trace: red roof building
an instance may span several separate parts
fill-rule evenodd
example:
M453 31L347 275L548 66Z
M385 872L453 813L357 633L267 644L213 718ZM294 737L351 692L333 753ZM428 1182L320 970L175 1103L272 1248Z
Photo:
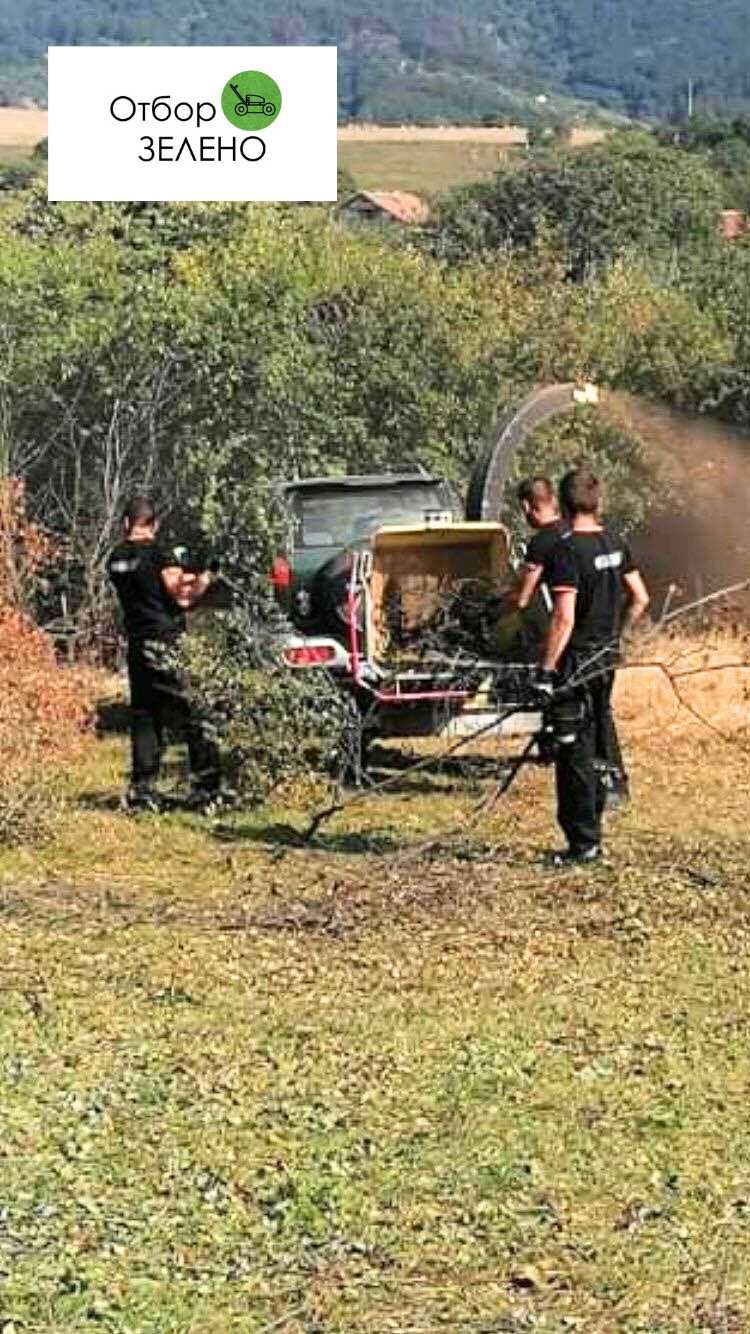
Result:
M345 216L366 220L371 219L383 222L405 225L420 225L427 221L429 212L426 204L418 195L396 190L387 192L381 191L360 191L348 197L339 207L339 213Z

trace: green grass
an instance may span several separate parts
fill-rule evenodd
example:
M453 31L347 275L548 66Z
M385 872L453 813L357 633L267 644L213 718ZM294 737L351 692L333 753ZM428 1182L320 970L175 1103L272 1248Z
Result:
M288 832L305 814L286 809L236 815L219 824L187 815L132 821L115 810L124 741L99 741L69 778L70 812L51 844L4 854L0 863L0 920L4 962L0 992L0 1329L138 1331L280 1331L284 1334L545 1331L740 1334L750 1323L750 1062L746 1026L749 973L746 757L718 743L676 742L635 755L636 808L612 825L611 864L560 879L540 869L535 849L555 842L548 773L528 773L491 817L472 830L468 815L486 787L426 777L334 819L316 849L299 849ZM433 835L442 845L427 861L404 857L402 851Z
M350 171L360 189L401 189L429 196L470 183L491 178L507 158L507 153L488 143L466 141L450 142L379 142L339 141L339 166Z

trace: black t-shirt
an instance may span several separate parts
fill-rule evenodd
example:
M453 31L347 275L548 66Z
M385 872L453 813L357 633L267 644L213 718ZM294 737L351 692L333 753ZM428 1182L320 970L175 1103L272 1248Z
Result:
M171 552L152 542L140 542L124 541L113 550L108 560L108 573L117 592L123 611L126 632L129 639L172 639L184 631L186 624L185 615L165 590L161 577L162 569L180 564L178 558Z
M542 566L545 572L543 578L546 583L546 567L551 555L563 533L567 531L567 526L562 519L558 519L542 526L536 531L527 544L525 558L527 566Z
M601 529L597 531L566 532L559 538L549 559L547 573L549 585L553 592L558 589L573 589L577 591L574 628L569 644L569 651L577 652L593 650L615 642L619 633L624 600L623 577L637 568L627 544L613 533Z

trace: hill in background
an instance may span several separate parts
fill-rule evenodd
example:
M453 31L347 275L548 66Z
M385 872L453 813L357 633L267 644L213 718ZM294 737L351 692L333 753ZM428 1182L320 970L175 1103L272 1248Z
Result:
M695 96L704 109L739 112L750 107L750 57L747 0L661 0L658 5L643 0L463 0L325 0L270 0L250 12L244 0L40 0L24 8L12 0L0 0L0 99L9 102L24 96L45 97L45 48L50 44L147 43L184 44L337 43L341 52L340 105L342 118L420 121L543 118L573 114L583 98L630 117L662 117L686 106L688 82L693 79Z

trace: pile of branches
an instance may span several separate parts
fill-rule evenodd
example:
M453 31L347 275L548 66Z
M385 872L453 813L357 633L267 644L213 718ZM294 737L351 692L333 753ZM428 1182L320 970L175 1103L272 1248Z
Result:
M231 609L210 614L195 634L185 637L179 648L178 667L185 676L192 699L221 744L228 781L248 805L259 804L288 789L307 789L311 800L342 780L358 727L357 712L326 670L293 672L280 661L279 641L289 629L262 580L254 579Z

